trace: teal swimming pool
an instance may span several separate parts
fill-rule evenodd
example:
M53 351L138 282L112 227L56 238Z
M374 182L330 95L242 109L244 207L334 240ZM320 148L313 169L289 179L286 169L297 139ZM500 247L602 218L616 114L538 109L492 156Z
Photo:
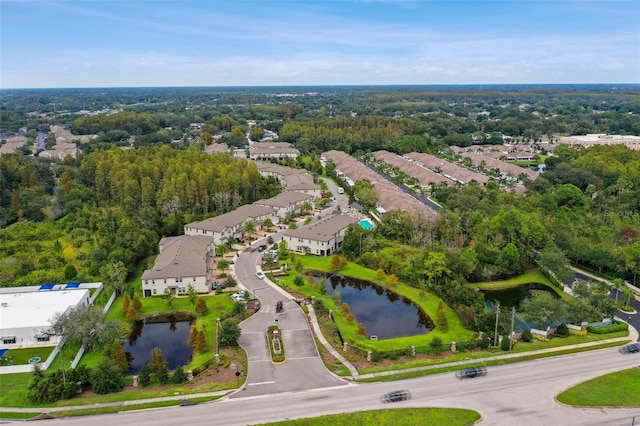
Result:
M373 223L368 219L361 219L359 222L360 225L363 229L368 230L372 230L374 227Z

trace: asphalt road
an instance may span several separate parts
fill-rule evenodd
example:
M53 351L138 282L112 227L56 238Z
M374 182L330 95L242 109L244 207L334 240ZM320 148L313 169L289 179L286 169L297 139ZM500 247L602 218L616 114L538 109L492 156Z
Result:
M246 251L236 258L234 269L235 275L245 288L261 300L262 306L260 310L241 324L242 333L238 343L247 351L249 364L247 380L243 388L231 397L237 398L336 386L346 386L346 382L329 372L321 361L306 317L299 305L278 289L268 284L267 279L258 279L255 275L263 253L258 251ZM277 365L272 363L266 337L266 329L271 325L279 325L285 343L286 363ZM279 300L283 302L283 312L276 314L276 304ZM280 240L279 233L272 236L275 242ZM255 247L266 242L261 240L253 243Z
M630 425L633 416L640 416L640 408L630 409L571 408L554 403L553 396L564 389L595 376L640 365L640 354L623 355L618 353L617 348L606 349L487 368L488 376L478 378L458 380L452 372L412 379L383 383L359 384L244 398L225 398L219 401L199 405L95 416L90 419L91 426L104 426L116 424L155 425L246 425L327 414L393 407L447 407L470 408L478 411L483 415L482 425L514 425L535 426L578 425L582 426L601 425ZM379 398L383 393L399 389L409 389L413 396L412 400L382 405ZM52 425L87 425L88 417L51 420Z

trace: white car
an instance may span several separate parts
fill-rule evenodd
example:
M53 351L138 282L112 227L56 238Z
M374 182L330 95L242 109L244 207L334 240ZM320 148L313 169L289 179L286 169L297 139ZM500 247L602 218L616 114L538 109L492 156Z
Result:
M232 293L231 298L236 302L242 302L246 301L245 296L246 295L242 292L238 292L233 294Z
M265 277L264 273L260 271L257 271L259 272L255 272L257 273L255 274L258 279L264 279Z

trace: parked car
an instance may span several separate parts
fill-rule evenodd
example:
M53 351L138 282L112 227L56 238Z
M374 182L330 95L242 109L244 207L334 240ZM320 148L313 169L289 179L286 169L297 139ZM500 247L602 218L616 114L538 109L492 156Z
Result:
M265 244L261 245L258 247L258 251L263 252L267 249L267 245L263 245Z
M255 274L258 279L264 279L265 277L264 273L260 271L257 271L259 272L255 272L257 273Z
M236 302L245 302L246 300L245 293L243 292L236 292L231 295L231 298Z
M487 373L487 369L484 367L470 367L456 372L456 377L460 379L469 378L473 378L481 376L485 376Z
M620 353L626 354L631 353L639 353L640 351L640 342L634 342L636 343L631 343L626 345L619 348Z
M221 290L225 288L225 284L223 283L216 283L212 285L212 290L214 291L219 289Z
M381 402L386 403L390 402L394 402L406 400L411 400L411 395L410 391L406 390L399 390L397 391L393 391L385 394L381 396Z

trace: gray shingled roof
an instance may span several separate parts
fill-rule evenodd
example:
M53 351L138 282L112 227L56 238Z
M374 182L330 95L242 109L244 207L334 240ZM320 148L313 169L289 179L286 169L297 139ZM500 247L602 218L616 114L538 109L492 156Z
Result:
M143 272L141 279L157 279L195 276L205 276L207 271L206 256L207 249L214 241L212 236L198 235L183 235L174 237L166 237L160 240L160 253L155 260L153 268Z
M311 239L309 240L328 242L339 232L350 224L358 222L358 219L344 215L330 215L332 216L327 216L318 221L306 226L301 227L297 229L290 229L285 231L284 235L296 238Z
M220 232L226 228L231 228L237 225L242 224L245 220L271 214L274 210L272 208L253 204L248 204L240 207L233 211L211 218L201 221L190 223L184 226L191 228L200 229L212 232Z
M272 207L286 207L292 204L300 203L306 201L311 201L312 197L310 195L297 192L284 192L279 194L274 197L267 199L257 200L254 204Z

